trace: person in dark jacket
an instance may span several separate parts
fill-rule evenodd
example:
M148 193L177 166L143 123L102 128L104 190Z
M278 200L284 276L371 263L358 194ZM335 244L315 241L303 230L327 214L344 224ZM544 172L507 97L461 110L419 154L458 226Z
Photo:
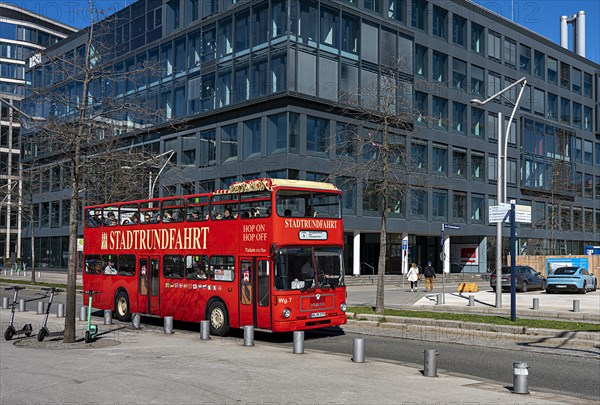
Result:
M426 286L425 291L432 291L433 289L433 279L436 278L435 270L433 266L431 261L428 261L427 266L424 268L423 273L425 277L426 281Z

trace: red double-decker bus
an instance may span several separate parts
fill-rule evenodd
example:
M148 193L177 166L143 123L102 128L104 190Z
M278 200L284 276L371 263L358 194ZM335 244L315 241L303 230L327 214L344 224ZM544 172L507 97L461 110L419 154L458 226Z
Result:
M346 324L346 293L343 263L343 228L341 214L341 192L331 184L318 182L272 179L258 179L232 184L229 189L210 193L85 207L83 281L85 290L101 291L94 299L94 308L113 310L119 320L129 320L133 312L161 317L172 316L176 320L195 322L210 320L211 335L225 335L230 329L252 325L259 330L278 332L302 330Z

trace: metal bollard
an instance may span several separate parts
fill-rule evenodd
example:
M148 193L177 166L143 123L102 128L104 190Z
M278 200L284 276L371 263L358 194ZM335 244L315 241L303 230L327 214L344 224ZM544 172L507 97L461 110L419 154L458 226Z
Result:
M469 301L468 306L474 306L475 304L474 295L469 295Z
M580 300L573 300L573 312L580 312Z
M26 310L26 303L25 299L19 299L19 312L25 312Z
M8 297L2 297L2 309L8 309Z
M86 306L82 306L80 307L80 311L79 320L82 321L87 321L87 308Z
M202 320L200 323L200 334L201 340L206 341L210 339L210 321L208 320Z
M104 325L111 325L112 323L112 310L104 310Z
M37 304L37 314L44 314L44 302L42 301L38 301Z
M164 334L172 334L173 332L173 317L171 316L166 316L164 319Z
M513 362L513 393L520 394L529 394L528 387L528 364L520 362Z
M364 358L364 339L362 338L354 338L353 341L353 354L352 361L356 363L364 363L365 359Z
M64 304L58 304L57 309L57 317L60 318L64 317Z
M442 294L436 294L436 305L441 305L442 303Z
M424 352L424 369L423 374L427 377L437 377L437 359L436 357L438 354L437 350L433 349L425 349Z
M10 270L10 275L13 276L13 269Z
M38 272L38 273L37 277L40 278L41 278L41 272Z
M539 310L539 298L533 298L533 310Z
M296 354L303 354L304 352L304 331L294 331L293 334L293 353Z
M244 343L243 345L248 347L250 346L254 346L254 326L250 325L248 326L244 326Z
M137 330L141 329L141 315L138 313L134 313L132 316L132 325L133 329Z

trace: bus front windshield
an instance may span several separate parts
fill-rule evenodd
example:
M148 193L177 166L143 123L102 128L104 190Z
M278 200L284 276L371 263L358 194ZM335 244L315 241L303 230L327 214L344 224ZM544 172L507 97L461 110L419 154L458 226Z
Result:
M342 254L342 249L338 247L290 247L277 250L275 261L275 288L279 290L306 290L312 287L327 288L334 288L344 284L344 274Z

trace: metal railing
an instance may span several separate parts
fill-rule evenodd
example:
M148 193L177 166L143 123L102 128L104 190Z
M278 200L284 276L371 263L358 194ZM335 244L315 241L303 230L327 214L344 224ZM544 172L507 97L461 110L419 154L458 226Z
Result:
M361 274L362 272L362 265L364 265L369 268L371 269L371 274L370 276L372 285L374 282L374 267L365 262L361 262Z

